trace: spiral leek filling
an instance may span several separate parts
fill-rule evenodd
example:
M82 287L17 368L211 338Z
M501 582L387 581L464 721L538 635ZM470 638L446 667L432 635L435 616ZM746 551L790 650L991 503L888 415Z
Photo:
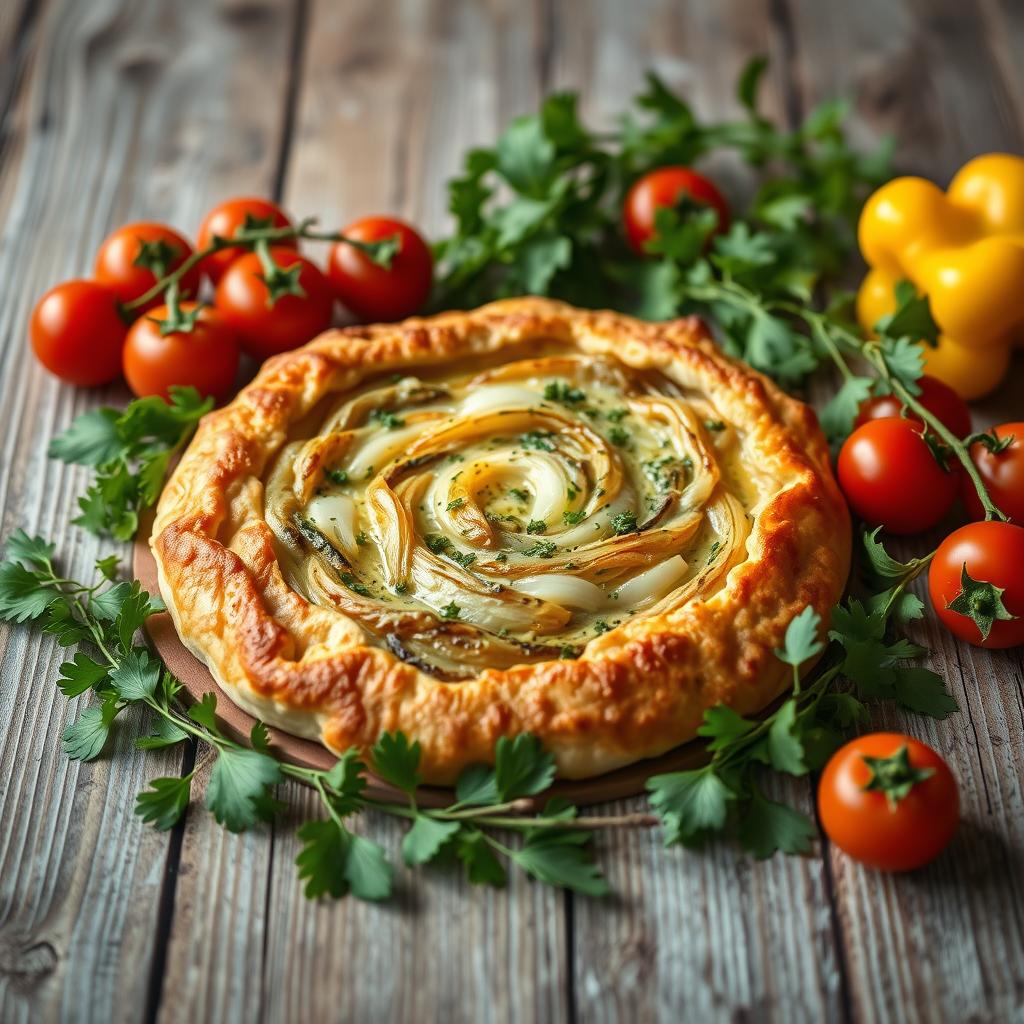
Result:
M483 670L582 654L588 642L629 620L670 611L721 586L730 567L743 558L748 530L747 478L738 457L743 440L706 397L694 396L661 372L633 370L611 359L553 354L435 380L411 376L375 381L331 407L316 437L292 442L282 450L265 488L266 518L278 541L282 564L291 584L311 602L343 612L395 655L442 679L470 678Z

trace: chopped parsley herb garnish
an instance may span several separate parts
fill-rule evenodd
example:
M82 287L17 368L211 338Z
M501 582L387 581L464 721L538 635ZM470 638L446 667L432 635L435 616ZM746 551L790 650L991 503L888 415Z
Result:
M446 506L446 511L451 512L461 507L465 504L465 498L459 497L448 502Z
M545 431L533 430L528 432L520 437L520 443L524 448L549 452L555 451L556 447L553 439L553 432L549 431Z
M625 408L617 408L607 412L606 416L608 420L614 423L618 423L629 414L629 410Z
M451 545L451 541L445 536L438 534L429 534L424 539L427 546L430 551L435 554L442 554Z
M722 420L709 420L704 421L704 425L709 431L716 432L723 431L726 425Z
M405 421L393 412L385 409L374 409L370 414L370 420L388 429L394 429L404 425Z
M541 520L531 520L527 526L527 532L530 534L535 534L542 533L546 530L547 526L546 522Z
M508 492L511 497L522 503L526 503L529 499L529 492L523 489L517 488L511 488Z
M394 589L396 594L403 595L408 592L409 587L407 582L401 581L396 584Z
M324 476L334 483L340 485L348 484L349 478L347 470L329 468L324 470Z
M623 535L637 531L637 522L636 513L629 511L625 511L615 515L611 519L611 525L616 535Z
M711 546L708 559L706 564L711 565L717 557L720 547L720 542L716 540Z
M477 557L475 553L464 553L456 549L453 549L448 552L448 555L451 559L464 568L468 568L475 561Z
M355 540L356 544L361 546L367 544L369 540L367 535L364 531L360 531L355 535Z
M579 493L578 489L570 484L567 488L567 496L569 501L574 501Z
M567 511L563 512L563 521L567 526L576 525L583 521L586 515L585 510Z
M575 648L568 645L563 645L560 650L559 658L563 660L574 660L578 658L580 652Z
M682 461L670 455L646 461L641 464L645 474L659 492L665 493L679 486L681 470L692 467L692 462L687 455Z
M455 619L459 618L461 610L460 606L453 602L450 603L442 608L441 611L442 616L446 619Z
M621 447L625 447L629 444L631 437L630 433L625 429L619 426L615 426L609 432L609 439L614 446Z
M594 622L593 627L596 634L600 635L610 631L613 627L603 619L599 619Z
M544 389L543 395L546 400L559 402L565 404L577 404L585 400L586 396L582 390L564 381L555 381L547 384Z
M455 462L464 461L464 455L457 453L449 453L446 458L450 462Z
M558 550L556 544L549 540L538 540L522 553L527 556L533 556L547 559L553 557Z
M503 563L508 561L508 554L505 552L500 552L495 555L495 561Z
M349 589L362 596L370 596L371 592L365 585L360 582L351 574L346 573L341 575L341 582Z

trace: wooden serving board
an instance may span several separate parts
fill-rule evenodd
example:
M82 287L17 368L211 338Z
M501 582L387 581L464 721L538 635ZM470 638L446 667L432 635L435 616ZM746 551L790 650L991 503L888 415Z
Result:
M206 666L187 649L178 636L169 614L165 612L150 616L145 628L157 651L169 669L181 682L190 699L198 702L207 692L218 695L217 715L219 724L226 734L246 743L256 719L234 703L219 687ZM551 796L561 796L581 805L610 801L642 793L648 778L657 774L699 766L707 761L704 742L693 741L664 754L591 779L558 781L546 792L534 800L539 807ZM270 728L271 741L277 755L286 762L308 768L328 769L336 762L335 755L318 743L300 738L276 728ZM159 594L157 568L149 544L152 514L143 517L133 548L133 574L146 590L154 594ZM454 802L453 790L442 787L423 787L417 794L418 801L425 806L442 807ZM405 801L405 795L370 773L367 794L378 799Z

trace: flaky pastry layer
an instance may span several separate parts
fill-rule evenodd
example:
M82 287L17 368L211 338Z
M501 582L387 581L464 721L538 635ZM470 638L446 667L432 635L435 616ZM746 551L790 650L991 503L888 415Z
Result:
M554 755L562 777L589 777L661 753L693 738L706 709L722 702L742 714L757 713L787 688L791 671L774 656L791 618L809 603L825 617L845 586L850 554L850 520L829 469L827 449L812 410L717 350L698 319L649 324L616 313L583 311L549 300L515 298L463 313L327 332L302 349L271 359L229 406L207 415L161 496L151 541L163 594L180 636L235 702L269 723L335 750L369 747L383 732L401 730L421 743L424 780L449 784L467 764L491 761L498 738L532 731ZM593 367L619 366L630 390L623 411L595 404L581 412L588 390L560 380L540 380L538 402L503 411L526 431L494 451L526 474L570 475L563 523L532 521L484 490L466 491L450 471L437 512L399 499L432 492L444 453L430 448L432 430L441 444L458 428L458 403L510 363L529 366L581 366L599 395L612 384ZM362 469L356 482L327 462L356 466L371 423L409 433L409 451L427 453ZM450 644L444 668L407 653L453 627L480 632L479 663L453 664ZM367 489L377 504L358 548L315 509L367 501ZM403 418L377 407L360 414L359 397L394 379L404 400L417 395L424 408ZM547 600L550 572L585 575L587 613ZM657 558L672 559L679 588L647 597L627 580L657 565ZM444 541L416 535L421 513L464 534ZM586 527L591 516L602 547L580 543L564 555L557 542ZM664 456L635 450L660 438L682 471L666 478ZM390 514L407 516L404 553L387 540ZM630 608L613 618L599 609L628 593ZM600 501L609 479L622 489L614 504ZM380 563L365 560L362 544L380 543ZM523 607L536 610L534 632L523 633ZM663 408L656 380L663 380L676 409ZM510 490L534 505L540 501L525 484ZM735 519L721 548L715 523ZM630 434L615 417L636 417ZM575 593L564 577L553 593ZM488 471L486 451L469 453ZM547 654L568 637L559 658ZM508 614L514 630L496 628ZM678 412L677 438L667 425Z

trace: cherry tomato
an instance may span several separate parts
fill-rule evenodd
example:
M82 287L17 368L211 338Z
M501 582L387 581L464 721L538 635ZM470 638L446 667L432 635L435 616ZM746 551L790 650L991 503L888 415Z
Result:
M1024 527L1002 522L989 521L969 524L953 532L939 546L930 565L928 582L931 601L944 625L957 636L976 646L988 648L1006 648L1024 644Z
M221 203L208 212L200 225L197 237L197 248L202 251L213 241L214 234L223 238L233 238L237 230L245 225L247 219L272 227L290 226L291 222L282 209L270 200L246 197L230 199ZM216 285L230 264L249 250L239 247L228 247L203 258L199 265L200 270ZM274 244L294 249L298 248L297 238L280 239Z
M141 262L148 261L164 264L160 276L178 268L193 252L189 242L172 228L158 223L140 222L119 227L101 245L96 257L94 273L97 280L112 287L122 303L130 302L147 292L157 281L157 275ZM184 297L195 296L200 283L199 267L194 267L179 281L179 292ZM162 304L162 296L156 296L144 305L131 311L137 315Z
M839 749L825 767L817 790L820 820L829 839L849 856L867 865L885 871L907 871L931 862L949 843L959 822L959 799L956 781L943 759L928 746L908 736L891 733L875 733L856 738Z
M684 197L714 208L718 216L715 234L727 231L730 218L728 205L716 186L707 178L685 167L672 166L657 169L642 176L629 189L624 203L623 216L625 231L630 245L637 253L644 254L646 243L655 236L655 215L658 208L673 207Z
M970 412L966 404L952 388L935 378L925 375L917 381L922 390L916 399L935 416L958 438L965 438L972 430ZM861 404L855 426L860 426L870 420L902 416L903 405L897 396L890 394L870 399ZM907 409L907 417L920 423L920 418L914 413Z
M970 455L981 476L990 497L1000 510L1014 523L1024 526L1024 422L1011 422L994 427L992 432L1000 439L1013 438L1009 446L1000 452L993 453L981 442L975 442L970 449ZM961 478L961 494L970 518L977 520L984 519L984 511L970 478L965 472Z
M93 386L110 382L118 377L121 371L121 353L127 328L118 311L117 296L111 288L90 280L70 280L57 285L42 296L32 312L29 330L31 343L36 356L49 371L65 381L80 386Z
M369 217L349 225L341 232L347 237L364 242L374 242L397 236L398 249L387 268L373 262L368 255L354 246L341 242L334 245L330 253L327 272L339 301L363 321L393 321L402 319L419 311L428 297L432 283L433 261L429 247L413 228L401 221L382 217Z
M168 399L170 385L192 385L204 396L212 395L218 403L227 398L233 389L240 358L239 347L234 333L215 310L205 307L200 310L191 331L161 332L161 322L169 320L170 312L166 306L160 306L136 320L129 330L123 352L124 376L136 397L155 395ZM179 307L186 316L198 309L195 302L182 302Z
M902 418L893 417L869 421L855 430L842 446L838 461L838 478L850 506L867 522L898 534L910 534L924 531L937 524L949 511L956 497L957 478L939 465L924 439L920 425Z
M280 293L272 303L263 268L258 253L247 253L232 263L221 279L216 289L215 304L229 326L235 331L244 350L256 358L262 360L306 343L330 325L333 309L333 297L329 282L314 263L289 248L274 246L269 249L271 258L282 275L298 265L301 269L293 275L297 286L303 294Z

